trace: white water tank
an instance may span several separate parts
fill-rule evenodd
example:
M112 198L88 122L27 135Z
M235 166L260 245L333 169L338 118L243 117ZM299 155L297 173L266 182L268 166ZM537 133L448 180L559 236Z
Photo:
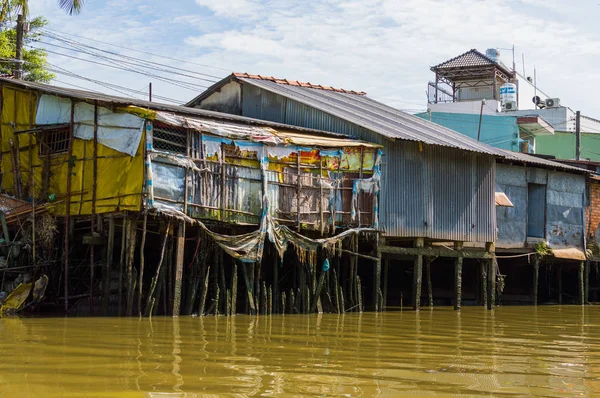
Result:
M511 110L515 110L517 101L517 85L513 83L504 83L500 88L500 100L502 108L506 109L506 104L512 104L509 106Z

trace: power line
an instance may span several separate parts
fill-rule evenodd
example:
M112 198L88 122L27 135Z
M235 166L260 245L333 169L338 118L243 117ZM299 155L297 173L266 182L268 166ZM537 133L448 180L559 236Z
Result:
M182 83L178 80L166 78L159 75L154 74L147 72L138 70L131 68L108 64L87 59L74 56L45 49L42 49L49 53L74 59L95 64L103 66L126 71L143 75L155 78L164 82L187 89L191 91L197 92L199 87L204 89L209 87L203 85L191 83ZM39 49L38 47L26 46L35 49Z
M36 42L43 44L53 46L71 51L76 50L82 52L105 59L115 60L116 59L95 53L89 50L98 51L122 58L134 61L136 66L142 66L147 68L176 74L208 82L213 83L221 79L220 77L201 73L168 65L129 56L105 50L67 39L63 39L52 35L45 35L48 37L70 46L70 47L61 46L55 43L50 43L46 41L42 41ZM117 59L118 62L131 64L133 63ZM206 76L204 77L200 77L192 76L186 73L195 74L199 76ZM175 70L183 71L188 73L172 72ZM148 65L140 65L140 63L145 64L150 64ZM209 76L211 79L204 78ZM157 68L156 66L160 66L162 68ZM157 65L155 66L148 66L150 65Z
M154 56L161 58L189 64L203 67L216 69L231 72L231 70L225 68L209 65L192 62L158 54L136 49L123 46L87 37L68 33L46 28L43 29L55 34L61 34L82 39L100 43L127 50Z

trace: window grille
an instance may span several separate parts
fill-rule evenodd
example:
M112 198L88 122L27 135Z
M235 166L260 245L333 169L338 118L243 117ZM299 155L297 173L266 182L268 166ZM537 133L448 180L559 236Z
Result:
M188 154L187 145L187 131L185 128L175 127L160 123L155 123L153 131L153 149L186 155Z
M50 155L66 153L68 152L68 146L70 133L70 129L69 125L62 125L55 128L45 129L38 133L39 151L40 155Z

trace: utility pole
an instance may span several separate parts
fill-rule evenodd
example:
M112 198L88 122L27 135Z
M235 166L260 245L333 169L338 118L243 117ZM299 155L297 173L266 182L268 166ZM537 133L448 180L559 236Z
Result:
M477 141L480 141L481 132L482 116L483 112L483 108L486 102L484 98L481 102L480 116L479 121L477 139Z
M580 115L580 111L576 111L576 118L575 122L576 122L575 128L576 140L576 160L580 160L581 154L581 136Z
M152 84L150 81L149 86L149 101L152 102Z
M23 53L24 32L25 18L23 14L19 14L17 18L16 39L16 51L15 56L16 60L16 68L14 74L16 79L22 79L23 75Z

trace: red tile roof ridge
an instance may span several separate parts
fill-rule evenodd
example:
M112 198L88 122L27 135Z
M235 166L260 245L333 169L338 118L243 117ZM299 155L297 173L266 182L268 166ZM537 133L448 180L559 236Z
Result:
M272 81L278 84L294 86L305 87L315 89L345 93L349 94L362 95L366 95L366 92L362 91L347 90L340 88L335 88L331 86L328 86L313 84L309 82L303 82L295 80L291 80L284 78L278 78L271 76L254 75L247 73L234 72L232 75L239 78L246 78L251 79Z

